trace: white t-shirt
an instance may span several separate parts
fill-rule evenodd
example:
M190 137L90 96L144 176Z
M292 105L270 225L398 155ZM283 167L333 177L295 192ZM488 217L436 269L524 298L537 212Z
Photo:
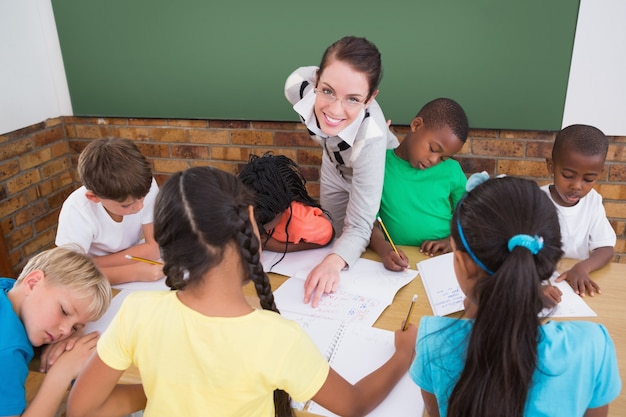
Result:
M562 237L564 257L584 260L588 258L593 250L602 247L614 247L616 243L616 233L608 221L602 201L602 196L593 189L575 205L570 207L563 207L553 201L548 184L540 188L548 194L557 209Z
M158 185L153 178L150 190L144 199L144 206L138 213L124 216L120 223L113 220L101 203L95 203L87 199L85 195L87 189L83 186L74 191L66 200L63 205L59 216L58 227L55 243L58 246L66 244L75 244L79 246L87 253L94 256L101 256L119 252L140 243L143 238L143 225L153 223L154 202L158 193Z

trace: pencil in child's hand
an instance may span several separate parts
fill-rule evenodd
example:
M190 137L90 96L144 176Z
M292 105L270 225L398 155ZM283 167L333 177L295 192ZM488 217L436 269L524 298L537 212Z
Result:
M417 295L415 294L414 293L410 306L405 322L402 329L403 331L407 330L411 314L417 299Z
M127 259L143 262L155 265L163 265L163 263L161 262L148 259L140 257L129 255L125 255L126 260Z
M378 216L377 219L383 230L387 238L395 253L399 256L401 256L400 255L388 232L380 216Z

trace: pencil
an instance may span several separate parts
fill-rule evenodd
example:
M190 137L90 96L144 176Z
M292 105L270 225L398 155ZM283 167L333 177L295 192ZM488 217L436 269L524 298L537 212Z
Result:
M125 258L128 259L151 264L156 265L163 265L163 263L161 262L148 259L140 257L129 255L125 255Z
M399 256L401 256L400 255L388 232L380 216L379 215L377 219L383 230L385 234L395 253Z
M404 325L402 329L404 332L408 327L408 326L411 314L417 299L417 295L415 294L414 293L410 307Z

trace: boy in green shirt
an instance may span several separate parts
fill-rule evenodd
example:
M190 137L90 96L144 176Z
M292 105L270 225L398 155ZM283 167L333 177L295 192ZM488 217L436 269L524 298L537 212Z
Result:
M468 136L469 126L467 117L461 106L453 100L446 98L438 98L426 104L412 121L410 125L411 130L397 148L387 150L384 183L379 214L393 242L398 245L419 246L421 252L431 256L450 251L450 220L457 203L465 193L466 177L458 162L450 158L461 150ZM376 221L373 229L369 246L380 255L385 266L389 270L400 271L408 268L408 257L400 250L396 253Z

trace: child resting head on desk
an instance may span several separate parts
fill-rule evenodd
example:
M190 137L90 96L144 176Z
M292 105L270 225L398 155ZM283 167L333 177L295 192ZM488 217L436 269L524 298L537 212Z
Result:
M513 177L487 179L470 191L458 204L451 223L451 241L454 254L454 268L460 287L466 296L466 313L470 320L441 317L422 317L419 328L415 360L410 369L411 378L421 387L426 408L430 416L464 417L541 415L560 416L606 416L609 403L618 396L621 388L614 345L604 326L589 322L575 321L542 323L538 315L543 307L544 298L540 284L552 275L562 255L560 230L556 210L548 197L535 182Z
M589 276L589 273L604 266L612 260L616 241L616 233L607 219L601 196L593 187L604 170L604 165L608 149L608 138L596 127L585 125L571 125L560 131L555 139L551 158L547 158L547 167L554 179L553 184L546 185L542 188L550 197L558 211L561 228L564 256L581 260L570 269L559 276L556 281L567 280L576 293L584 297L587 291L592 296L601 289Z
M89 356L95 350L98 333L92 333L79 337L72 343L72 347L56 357L53 365L49 368L35 397L26 408L25 384L29 371L28 366L34 355L34 347L55 343L63 343L72 336L80 334L86 323L99 318L108 308L111 298L111 290L108 280L87 255L66 247L58 247L37 254L28 261L17 280L0 277L0 367L1 382L0 393L0 416L55 416L71 382L75 378Z
M420 246L420 252L432 256L436 254L450 252L449 234L450 220L457 203L465 193L466 177L458 162L451 158L464 147L468 134L469 126L466 114L460 104L450 98L439 98L426 103L411 122L409 132L397 148L386 150L386 160L384 182L379 212L381 223L377 220L374 224L369 246L380 255L385 268L394 271L400 271L408 268L408 259L402 250L396 249L393 244L415 246ZM381 227L386 228L388 240L386 240Z
M93 413L120 415L131 413L145 406L145 416L292 416L289 395L299 402L311 399L339 415L364 415L378 405L407 371L414 353L416 326L409 325L406 331L398 330L395 335L396 351L389 361L353 386L332 370L323 355L296 322L286 320L278 314L269 280L260 263L260 239L254 215L254 196L235 176L210 167L195 167L171 176L164 185L157 199L155 214L155 237L161 248L167 284L176 291L149 291L131 293L98 343L97 351L75 382L68 401L68 417L84 416ZM132 363L137 366L144 386L116 385L119 378ZM250 281L254 284L263 310L252 309L245 298L242 287Z
M286 156L267 153L261 157L251 154L248 162L241 170L238 177L255 195L255 216L261 237L263 249L281 253L310 249L326 246L332 241L334 234L329 214L307 192L305 179L296 163Z

